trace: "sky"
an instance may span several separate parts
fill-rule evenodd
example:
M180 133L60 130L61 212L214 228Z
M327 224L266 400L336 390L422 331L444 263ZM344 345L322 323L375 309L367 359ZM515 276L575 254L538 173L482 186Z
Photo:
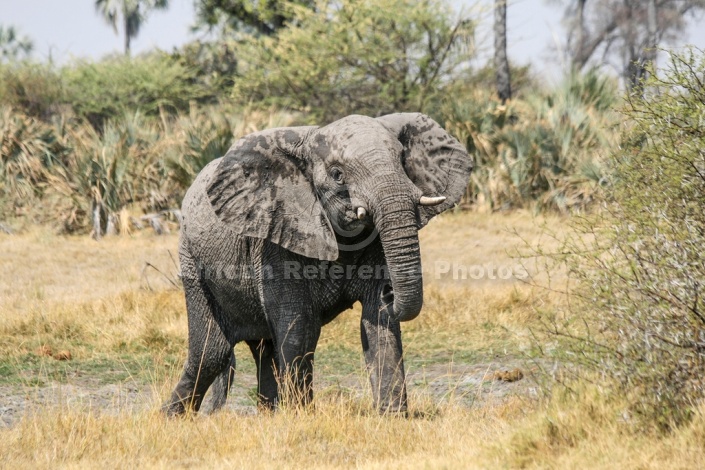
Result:
M35 46L33 57L40 60L51 60L62 65L76 58L98 59L108 54L121 52L123 41L95 11L94 0L0 0L0 24L18 28L20 33L29 36ZM555 46L563 40L565 33L561 26L562 9L555 0L509 0L508 13L508 52L511 62L518 65L531 64L534 72L550 81L559 78L562 64L555 57ZM168 51L198 37L199 33L192 33L191 28L194 21L194 0L170 0L169 10L153 12L132 44L133 53L139 53L157 47ZM452 0L453 6L474 12L473 17L479 17L480 24L476 38L480 52L477 62L481 66L490 56L492 49L492 36L491 32L493 0ZM689 24L684 41L705 49L705 17L701 16Z

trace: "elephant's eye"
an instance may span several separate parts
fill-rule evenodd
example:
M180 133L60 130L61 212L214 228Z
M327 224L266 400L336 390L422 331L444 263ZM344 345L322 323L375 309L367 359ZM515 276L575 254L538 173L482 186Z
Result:
M344 178L343 173L341 169L337 167L332 167L329 172L331 177L338 183L341 184L344 182Z

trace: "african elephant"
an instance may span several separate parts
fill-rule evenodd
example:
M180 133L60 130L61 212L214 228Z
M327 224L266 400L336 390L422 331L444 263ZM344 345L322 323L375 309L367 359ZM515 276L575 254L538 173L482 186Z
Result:
M243 340L249 345L257 365L259 405L272 408L289 396L299 404L311 401L314 353L322 326L358 301L362 303L361 340L376 405L380 412L404 412L407 406L400 324L419 315L423 298L418 232L433 216L455 205L465 190L473 163L464 147L424 114L408 113L373 118L357 115L348 116L323 127L294 127L271 129L248 135L236 142L223 157L210 162L199 174L183 200L179 254L188 316L188 355L183 373L164 410L169 416L200 408L204 395L213 383L214 408L225 403L234 364L233 345Z

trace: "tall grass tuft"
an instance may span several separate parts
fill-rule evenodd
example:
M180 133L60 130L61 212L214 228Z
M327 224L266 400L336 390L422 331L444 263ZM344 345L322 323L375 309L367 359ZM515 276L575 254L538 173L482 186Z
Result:
M108 121L102 134L89 125L80 125L71 130L72 151L61 170L54 172L52 181L55 190L69 198L71 214L80 213L92 215L94 235L98 237L103 233L117 226L118 214L128 206L136 206L145 211L160 210L170 206L169 189L166 183L166 172L160 158L163 141L156 123L147 121L139 112L118 120Z
M61 168L63 158L68 154L69 150L65 143L52 126L46 125L35 118L17 113L13 108L5 107L0 108L0 197L14 208L21 208L42 195L46 189L50 173L57 168Z

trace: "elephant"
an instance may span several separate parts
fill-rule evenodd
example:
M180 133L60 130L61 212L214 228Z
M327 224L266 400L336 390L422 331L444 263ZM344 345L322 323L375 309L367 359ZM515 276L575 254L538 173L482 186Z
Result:
M421 113L397 113L375 118L354 114L321 127L311 126L275 128L250 134L235 142L225 155L208 163L197 176L183 199L179 255L188 318L188 354L181 378L162 410L170 416L198 411L210 386L214 410L225 404L235 365L234 344L245 340L256 362L258 406L272 410L284 402L303 406L311 402L314 354L322 327L358 301L362 304L361 340L375 407L381 413L407 413L407 401L400 323L419 316L424 298L418 232L434 216L456 205L465 191L474 162L463 146L431 118Z

